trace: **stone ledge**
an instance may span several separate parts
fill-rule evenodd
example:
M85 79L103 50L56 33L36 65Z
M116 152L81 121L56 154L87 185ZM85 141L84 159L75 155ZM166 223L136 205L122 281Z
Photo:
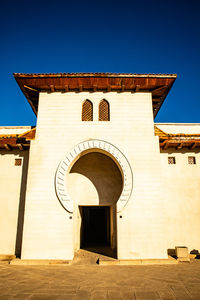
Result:
M15 255L7 254L1 254L0 257L0 261L9 261L17 258L16 257Z
M147 259L129 260L101 260L99 261L99 265L155 265L172 264L178 264L178 261L176 259L172 258L167 258L169 259Z
M70 264L70 261L66 260L51 260L29 259L23 259L25 260L18 259L14 259L10 261L10 264L15 265L58 265L65 266Z
M0 260L0 266L5 265L9 265L10 263L10 261L6 260Z

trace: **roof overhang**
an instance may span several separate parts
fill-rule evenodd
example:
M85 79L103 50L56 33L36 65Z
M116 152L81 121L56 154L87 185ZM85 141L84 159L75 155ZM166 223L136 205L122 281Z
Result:
M32 140L34 140L36 131L36 127L32 129L27 131L21 134L0 134L0 149L12 150L17 149L21 150L25 150L29 149L31 139Z
M169 148L174 148L177 150L179 150L183 148L188 148L188 149L192 150L198 147L199 149L200 145L200 134L187 134L181 133L173 134L169 134L165 132L159 128L155 125L154 127L156 136L159 136L159 140L160 148L164 150L166 150Z
M177 76L176 74L126 74L104 73L69 73L47 74L30 74L14 73L14 77L31 106L35 114L37 114L39 94L41 92L49 92L47 93L56 92L73 92L71 91L80 92L86 91L93 92L109 92L113 91L120 92L151 92L152 94L154 118L156 116L162 104L173 84Z

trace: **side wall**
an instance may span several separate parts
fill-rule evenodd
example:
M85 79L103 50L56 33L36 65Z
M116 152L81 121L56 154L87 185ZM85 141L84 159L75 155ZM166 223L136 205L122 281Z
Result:
M21 249L22 234L23 224L24 204L25 198L26 176L28 164L28 151L20 151L16 150L12 151L6 151L0 150L0 166L1 170L0 175L0 237L0 254L5 255L7 254L12 255L16 254L18 256L20 255ZM15 159L22 159L22 166L15 166Z
M189 251L196 250L200 251L200 198L200 157L199 152L192 150L188 150L177 151L173 149L168 149L161 152L162 182L162 191L164 199L163 198L167 220L167 226L165 230L167 245L167 249L173 249L177 246L188 246ZM196 159L196 164L188 164L188 156L194 156ZM176 164L168 164L168 157L175 157Z
M67 153L79 143L89 139L99 139L109 142L122 151L130 163L133 173L133 192L128 204L117 218L118 259L147 258L166 258L167 256L163 227L165 221L162 203L160 196L160 158L158 138L154 136L154 128L151 93L118 93L114 92L102 93L85 93L69 93L54 93L50 94L42 93L40 95L36 139L32 143L30 153L29 171L27 187L25 218L23 241L22 259L72 259L74 254L74 246L73 218L60 204L55 193L55 174L59 163ZM92 100L94 107L94 122L81 122L82 103L86 99ZM110 122L98 122L98 105L103 98L110 102Z

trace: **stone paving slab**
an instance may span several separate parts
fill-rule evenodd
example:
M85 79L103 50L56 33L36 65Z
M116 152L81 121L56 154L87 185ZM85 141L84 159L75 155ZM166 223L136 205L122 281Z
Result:
M165 299L178 299L182 300L187 299L200 299L200 260L192 260L191 263L181 263L177 265L117 266L85 265L66 265L65 267L56 265L44 266L29 266L0 264L0 300L15 299L23 299L40 300L50 299L97 300L122 300Z

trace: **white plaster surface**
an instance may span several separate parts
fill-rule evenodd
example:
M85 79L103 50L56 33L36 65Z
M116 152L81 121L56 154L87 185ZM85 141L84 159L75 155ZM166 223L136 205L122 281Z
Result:
M184 246L188 247L189 251L196 250L200 250L200 237L199 233L200 229L200 176L200 158L199 151L185 150L177 151L170 148L161 152L161 170L163 202L167 219L165 232L168 249L173 249L177 246ZM188 163L188 156L194 156L196 159L196 164L192 165ZM168 164L168 156L175 157L176 164Z
M16 240L17 236L17 232L18 214L20 199L20 193L23 188L24 182L22 182L22 172L24 157L28 157L28 151L24 151L22 152L17 150L13 151L8 151L0 150L0 165L1 169L0 176L0 191L1 189L0 198L0 254L15 254ZM15 166L15 159L20 159L18 158L22 159L22 166Z
M74 237L77 233L73 231L73 222L78 221L73 216L71 220L68 212L60 205L55 192L55 174L60 161L74 146L83 141L91 139L100 139L113 144L123 153L128 160L133 171L133 192L127 205L121 213L122 219L117 213L117 243L118 259L147 258L167 258L165 239L163 235L163 227L166 221L161 203L160 184L160 159L158 137L154 137L154 129L151 93L118 93L114 92L104 93L93 93L83 92L81 93L54 93L50 94L42 93L40 95L36 139L31 143L28 180L27 188L25 218L22 251L22 259L72 259L74 254ZM81 122L82 103L86 99L92 100L94 107L94 122ZM110 122L98 122L98 104L103 98L110 102Z
M40 93L36 139L31 141L29 167L26 196L25 215L22 249L22 259L73 259L74 253L80 245L80 227L81 217L78 211L78 205L110 205L116 218L116 223L115 231L117 239L117 254L119 259L140 259L167 258L167 249L174 249L178 246L184 246L191 250L200 250L200 238L199 234L200 226L200 158L198 149L190 150L185 148L178 151L170 148L160 152L158 136L154 136L154 126L151 93L117 93L113 92L103 93L90 93L86 92L76 93L62 93ZM88 178L76 173L64 175L71 196L74 200L75 209L72 215L60 204L55 191L55 175L60 162L76 145L89 140L101 140L112 144L123 153L130 164L133 174L133 188L131 196L126 206L116 214L114 203L105 196L106 201L100 203L97 189ZM3 151L0 156L1 170L0 182L1 188L0 207L0 254L14 254L17 229L17 222L21 183L21 167L14 166L14 159L18 157L20 152L9 152ZM159 128L167 133L200 133L200 124L179 124L155 123ZM92 100L94 108L94 122L81 122L82 103L86 99ZM110 122L98 122L98 105L103 98L110 102ZM30 127L0 127L0 134L22 133L30 129ZM196 165L188 165L188 156L196 156ZM176 160L176 165L168 165L168 156L174 156ZM70 164L73 166L79 157L74 157Z

